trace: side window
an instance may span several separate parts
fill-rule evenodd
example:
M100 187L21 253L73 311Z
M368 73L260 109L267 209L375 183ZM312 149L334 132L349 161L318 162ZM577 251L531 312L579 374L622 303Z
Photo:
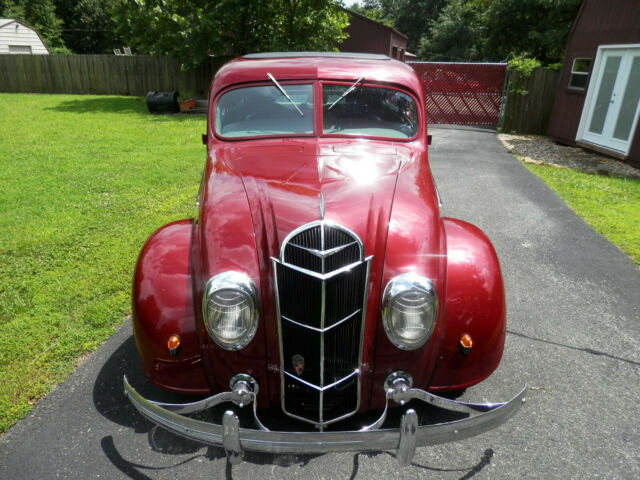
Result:
M568 87L571 89L580 90L585 90L587 85L587 80L591 63L591 58L575 58L573 61Z

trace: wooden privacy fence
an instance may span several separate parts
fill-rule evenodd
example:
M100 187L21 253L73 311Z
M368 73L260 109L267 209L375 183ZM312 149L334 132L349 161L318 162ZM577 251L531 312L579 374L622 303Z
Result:
M0 92L21 93L90 94L130 95L137 96L144 95L149 91L189 91L204 99L207 95L210 83L215 73L227 59L223 58L208 58L197 68L186 71L181 70L181 60L168 57L99 55L6 55L0 55Z
M549 121L555 97L556 88L560 77L560 70L554 70L543 68L538 68L533 71L530 76L524 77L517 72L509 72L508 91L504 112L503 131L507 133L511 132L531 134L547 134Z

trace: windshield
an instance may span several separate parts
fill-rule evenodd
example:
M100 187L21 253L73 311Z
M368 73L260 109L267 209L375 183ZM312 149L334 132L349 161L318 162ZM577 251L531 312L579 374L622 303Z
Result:
M323 134L332 134L366 136L408 139L415 136L418 128L417 121L417 106L410 96L397 90L386 88L364 86L357 84L345 85L323 84ZM351 88L353 89L346 95L344 94Z
M218 100L216 107L215 127L218 134L224 137L246 137L270 135L305 134L313 134L313 86L309 84L285 85L281 85L291 99L286 98L276 85L239 88L224 93Z
M215 128L218 135L227 138L238 138L285 135L310 135L314 133L313 110L313 84L279 84L277 79L270 78L274 84L236 88L223 93L216 102L215 119ZM396 89L363 85L359 78L354 84L322 84L322 134L408 139L415 137L418 130L418 116L416 104L411 96Z

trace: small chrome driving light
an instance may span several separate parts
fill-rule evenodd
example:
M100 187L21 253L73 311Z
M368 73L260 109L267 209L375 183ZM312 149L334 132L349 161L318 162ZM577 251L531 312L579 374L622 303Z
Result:
M438 307L438 300L433 283L426 277L412 273L406 273L394 277L387 285L384 290L382 308L382 318L385 331L390 341L397 347L401 349L410 350L418 348L425 343L433 331L437 317Z
M258 308L256 287L250 278L244 273L229 271L214 276L207 282L203 298L203 318L208 332L212 339L221 347L228 350L239 350L248 344L256 333L258 322Z

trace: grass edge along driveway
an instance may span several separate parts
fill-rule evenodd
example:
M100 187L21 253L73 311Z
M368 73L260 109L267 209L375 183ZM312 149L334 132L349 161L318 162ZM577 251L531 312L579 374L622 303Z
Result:
M640 267L640 179L614 177L580 172L565 168L560 168L552 166L523 163L528 170L540 178L580 217L595 230L629 256Z
M205 158L205 150L199 138L206 128L205 116L150 116L143 99L130 97L0 94L0 299L0 377L3 381L0 397L0 434L25 415L36 401L65 379L83 355L96 349L125 319L130 312L131 279L138 253L147 237L157 228L170 221L197 215L194 202Z

